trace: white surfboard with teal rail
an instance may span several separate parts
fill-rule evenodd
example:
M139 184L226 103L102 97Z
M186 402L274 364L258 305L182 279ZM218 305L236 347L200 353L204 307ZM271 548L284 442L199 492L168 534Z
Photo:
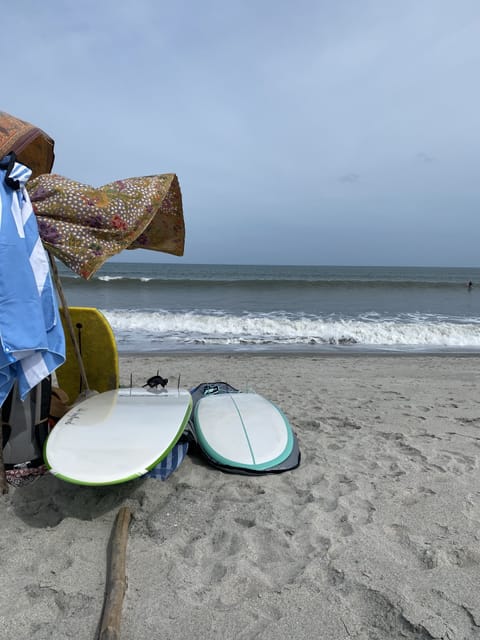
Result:
M117 389L94 395L73 407L56 425L47 439L44 451L44 459L51 473L68 482L84 485L106 485L122 483L142 476L158 464L172 449L184 431L192 410L192 399L190 393L183 389L166 390L148 389L142 387Z
M194 408L193 430L198 443L210 460L230 470L240 469L260 473L275 469L282 470L282 465L291 455L296 443L295 437L287 418L277 406L258 393L208 393L199 399ZM299 456L288 468L298 466Z

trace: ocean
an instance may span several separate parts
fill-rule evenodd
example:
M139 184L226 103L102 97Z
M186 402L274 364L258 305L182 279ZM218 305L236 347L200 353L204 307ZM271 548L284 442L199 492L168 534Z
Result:
M363 353L367 352L428 353L480 353L480 269L395 267L209 265L108 262L91 280L85 281L59 263L59 270L68 305L99 307L112 326L120 352L242 352Z

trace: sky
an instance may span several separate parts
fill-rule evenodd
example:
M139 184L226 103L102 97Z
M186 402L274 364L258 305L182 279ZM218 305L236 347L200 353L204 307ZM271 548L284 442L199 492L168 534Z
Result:
M179 175L187 231L184 257L139 250L121 253L118 260L197 263L452 266L480 266L480 2L474 0L97 0L25 0L21 3L2 3L2 76L0 109L39 126L55 139L55 172L96 187L126 177L166 173Z

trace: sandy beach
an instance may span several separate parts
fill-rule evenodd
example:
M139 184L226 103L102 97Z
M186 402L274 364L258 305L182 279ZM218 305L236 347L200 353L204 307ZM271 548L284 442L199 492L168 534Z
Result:
M77 487L47 475L0 498L0 546L2 586L0 590L0 637L18 640L95 639L104 600L107 546L118 509L128 505L133 513L127 548L128 586L123 605L121 637L126 640L214 638L244 640L312 639L333 640L468 639L480 637L480 440L479 357L389 356L146 355L121 357L121 384L142 384L155 372L172 377L181 374L181 384L188 389L201 382L223 380L242 390L253 389L276 403L286 413L299 439L303 459L299 468L283 474L251 477L221 473L190 454L169 480L144 479L112 487Z

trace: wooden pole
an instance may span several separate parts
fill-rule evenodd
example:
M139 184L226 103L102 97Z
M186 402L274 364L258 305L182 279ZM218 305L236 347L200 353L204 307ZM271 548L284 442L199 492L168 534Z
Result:
M118 512L110 543L110 554L107 569L107 574L105 598L100 629L99 640L119 640L122 606L126 588L126 550L129 525L132 513L128 507L122 507Z
M74 349L78 364L83 387L86 392L89 392L90 390L79 344L76 336L66 300L55 260L51 253L47 251L54 281L63 309L64 316L67 327Z
M6 479L6 475L3 457L3 429L0 429L0 494L4 494L8 493L9 489L8 484Z

